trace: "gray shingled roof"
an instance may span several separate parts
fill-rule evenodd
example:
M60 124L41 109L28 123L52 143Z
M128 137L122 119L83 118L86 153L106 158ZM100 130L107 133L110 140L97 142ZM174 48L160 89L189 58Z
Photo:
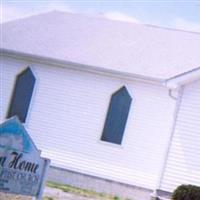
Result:
M168 79L194 69L200 67L200 34L169 29L161 28L153 26L122 22L100 18L88 17L83 15L55 11L38 15L5 23L1 26L2 32L2 40L1 49L14 51L32 55L77 63L92 66L101 69L114 71L143 76L158 79Z

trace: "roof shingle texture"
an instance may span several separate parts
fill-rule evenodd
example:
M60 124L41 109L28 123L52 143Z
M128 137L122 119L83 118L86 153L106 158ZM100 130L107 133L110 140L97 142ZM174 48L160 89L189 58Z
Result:
M5 23L1 26L2 40L1 48L18 52L61 60L73 62L115 71L154 78L159 79L168 79L196 68L200 67L200 33L194 33L162 28L151 26L110 20L102 18L89 17L83 15L54 11L47 13L38 15Z

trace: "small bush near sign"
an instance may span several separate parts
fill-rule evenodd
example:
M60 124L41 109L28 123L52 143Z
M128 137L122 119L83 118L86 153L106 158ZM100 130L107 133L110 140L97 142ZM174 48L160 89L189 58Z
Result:
M177 188L173 193L172 196L172 200L200 200L200 187L199 187L192 185L182 185L178 187Z

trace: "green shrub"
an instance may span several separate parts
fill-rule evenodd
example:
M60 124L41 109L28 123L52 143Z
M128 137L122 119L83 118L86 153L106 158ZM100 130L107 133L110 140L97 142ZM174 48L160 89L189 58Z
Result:
M192 185L182 185L178 187L174 190L174 191L172 195L172 200L200 200L200 187L199 187Z

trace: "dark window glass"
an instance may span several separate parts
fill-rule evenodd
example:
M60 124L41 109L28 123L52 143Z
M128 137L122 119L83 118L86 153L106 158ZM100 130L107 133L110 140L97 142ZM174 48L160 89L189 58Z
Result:
M15 115L18 116L18 117L20 121L25 123L32 95L35 83L35 78L30 68L27 68L19 74L18 75L16 78L15 86L13 92L10 105L7 116L7 118L9 118Z
M123 87L117 91L112 95L105 123L101 140L117 144L121 144L122 142L124 132L129 112L132 99L127 90L125 86Z

